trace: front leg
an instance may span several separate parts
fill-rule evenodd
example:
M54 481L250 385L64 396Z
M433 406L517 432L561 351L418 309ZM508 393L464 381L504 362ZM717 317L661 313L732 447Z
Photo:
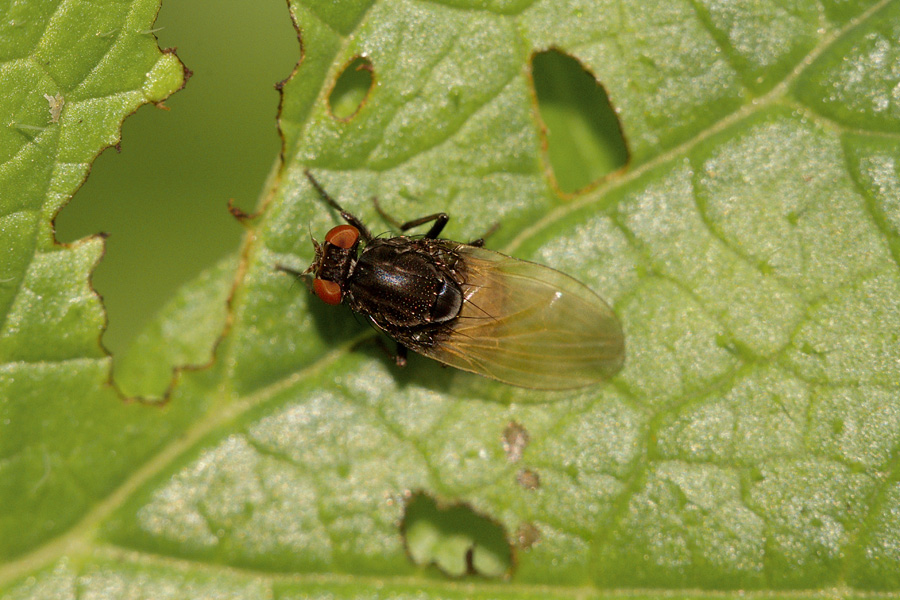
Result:
M394 357L397 367L405 367L407 363L407 347L402 344L398 342L396 349L396 353Z
M343 219L349 224L356 228L365 242L370 242L373 238L372 234L362 222L354 215L345 210L335 199L331 197L321 184L315 178L308 169L303 172L307 178L325 202L337 210Z
M393 360L398 367L405 367L407 363L407 347L399 342L397 342L396 350L393 354L380 336L376 338L376 342L381 349Z

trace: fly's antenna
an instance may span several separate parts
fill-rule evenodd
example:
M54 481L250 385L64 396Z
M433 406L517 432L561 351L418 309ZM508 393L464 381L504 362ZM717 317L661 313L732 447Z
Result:
M311 230L311 226L308 222L308 231L310 239L314 248L314 258L312 263L302 272L301 277L306 276L317 271L320 265L323 253L322 245L313 237ZM308 277L303 277L308 280Z
M310 280L309 274L314 273L319 264L322 252L321 246L312 235L310 227L308 223L308 229L312 243L314 247L315 257L312 263L305 270L301 271L296 269L279 263L274 265L274 270L292 275L295 279L304 281L309 288Z

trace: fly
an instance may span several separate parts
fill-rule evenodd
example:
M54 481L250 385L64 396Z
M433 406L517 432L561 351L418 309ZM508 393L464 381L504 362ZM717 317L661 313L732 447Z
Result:
M336 305L343 302L397 342L396 362L403 366L408 348L445 364L512 385L535 389L556 390L584 387L606 380L620 369L624 360L624 338L620 323L611 308L587 286L554 269L487 250L482 238L466 244L437 237L450 219L446 213L437 213L398 225L402 232L427 223L433 223L424 236L375 237L356 216L343 209L307 170L305 174L325 202L337 210L346 223L330 229L321 245L314 240L315 259L304 273L278 267L299 277L312 273L314 293L325 303Z

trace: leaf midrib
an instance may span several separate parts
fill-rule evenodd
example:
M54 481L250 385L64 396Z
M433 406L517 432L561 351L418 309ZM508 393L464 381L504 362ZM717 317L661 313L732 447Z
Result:
M132 550L109 544L100 544L91 548L94 557L118 563L139 563L179 571L185 574L202 573L212 577L231 576L238 580L264 582L272 592L277 585L355 585L363 589L382 589L388 586L405 587L433 591L433 597L442 597L440 592L467 592L484 596L494 593L499 597L513 597L518 594L527 597L566 597L577 599L605 597L636 598L693 598L724 599L739 596L744 599L848 598L876 598L881 599L900 598L900 594L879 592L865 593L843 585L819 589L772 590L723 590L695 588L670 590L662 588L605 589L587 585L571 586L482 579L440 579L428 576L430 568L423 569L422 574L401 576L382 576L341 573L283 573L222 564L203 563L187 559Z

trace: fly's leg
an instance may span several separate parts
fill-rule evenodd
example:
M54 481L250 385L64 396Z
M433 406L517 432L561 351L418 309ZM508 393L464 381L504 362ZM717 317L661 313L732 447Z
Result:
M294 277L297 281L301 281L306 284L309 289L310 286L310 280L307 276L311 270L308 269L304 271L299 271L287 266L279 264L274 265L274 270L286 273Z
M445 213L441 212L430 215L401 224L383 210L377 200L377 198L373 198L374 205L378 213L389 223L397 229L404 232L414 227L430 222L434 221L434 224L424 237L427 239L436 239L449 220L449 216Z
M397 342L396 353L394 357L396 363L398 367L402 367L406 366L407 362L407 347Z
M290 274L298 280L304 281L306 280L306 276L309 272L309 270L303 271L299 271L287 266L276 264L274 268L275 270Z
M486 239L492 235L500 227L500 223L496 222L480 237L468 243L469 246L479 247L483 247Z
M303 278L304 273L300 271L294 269L280 264L275 264L275 270L283 272L290 274L299 279Z
M379 346L395 363L399 367L405 367L407 363L407 348L398 342L396 348L396 352L391 352L381 337L376 338L376 342Z
M405 231L416 226L433 221L435 222L424 237L427 239L436 239L449 220L449 216L445 213L441 212L404 223L400 227L401 231Z
M345 221L359 230L360 234L364 241L369 242L373 239L372 235L363 223L357 217L343 209L325 190L322 186L313 176L309 170L305 170L304 174L319 194L324 201L337 210Z

